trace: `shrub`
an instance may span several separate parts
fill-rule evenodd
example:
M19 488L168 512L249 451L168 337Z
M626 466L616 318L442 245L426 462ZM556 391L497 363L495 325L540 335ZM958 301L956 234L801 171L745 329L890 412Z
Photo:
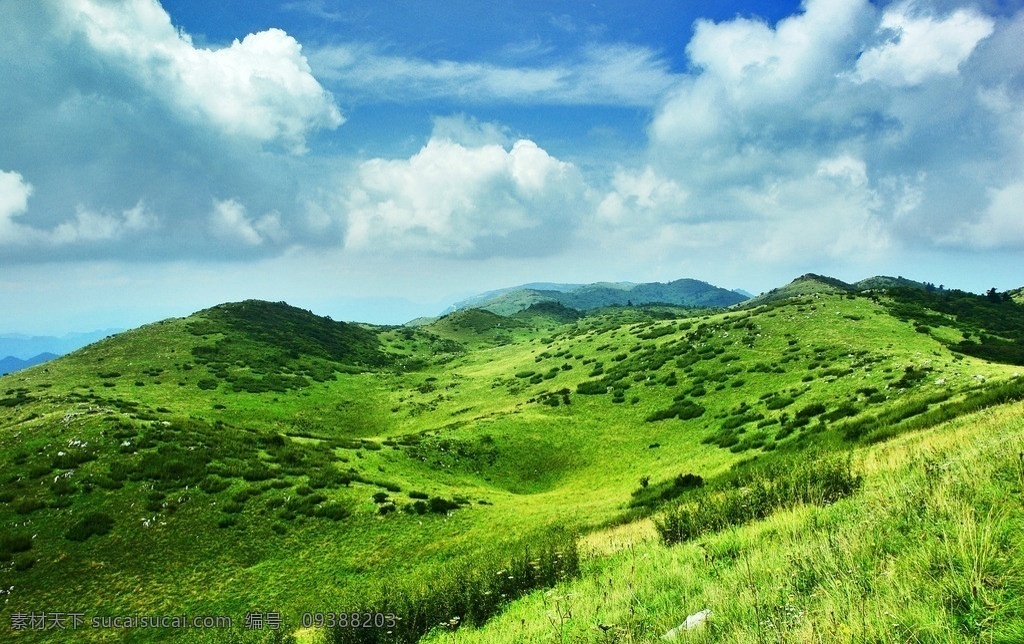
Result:
M200 483L199 487L205 492L209 494L215 494L224 490L230 486L230 481L213 475L209 475Z
M824 413L826 409L824 405L819 403L813 403L797 411L795 416L799 419L810 418Z
M0 537L0 561L6 561L11 559L14 554L20 553L28 551L32 548L32 540L30 536L26 534L5 534Z
M65 535L67 539L74 541L82 542L93 536L102 536L108 534L113 527L114 523L113 519L107 514L100 512L93 512L86 515L71 527Z
M315 508L314 513L316 517L329 519L335 521L339 521L344 519L351 515L351 511L343 504L339 502L326 502ZM390 508L394 509L394 504L390 504ZM383 504L382 508L387 506Z
M35 511L45 507L45 503L34 497L27 497L19 499L13 503L13 508L17 514L30 514Z
M577 393L584 395L592 395L603 394L607 392L607 385L602 381L588 381L577 384Z
M648 422L654 422L674 418L678 418L681 420L687 420L700 417L706 411L704 407L691 401L683 400L675 403L666 409L654 412L645 419Z
M431 497L428 502L427 505L428 510L433 513L444 514L450 511L458 509L459 505L453 501L448 500L441 497Z
M794 399L789 397L776 395L768 400L766 404L767 409L772 410L776 410L784 408L794 403Z

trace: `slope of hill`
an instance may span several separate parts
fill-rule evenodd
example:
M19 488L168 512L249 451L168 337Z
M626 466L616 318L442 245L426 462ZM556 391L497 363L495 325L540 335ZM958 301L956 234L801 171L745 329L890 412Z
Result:
M1024 304L1024 286L1019 288L1010 290L1009 293L1011 299L1019 304Z
M720 601L733 587L713 585L711 569L691 568L698 546L643 545L629 550L665 567L662 577L635 561L644 578L630 577L629 553L589 554L571 534L592 534L588 541L651 529L695 503L708 509L765 480L764 521L702 537L725 579L737 579L740 553L756 553L748 580L768 584L768 568L784 565L814 581L830 574L806 564L827 541L804 550L771 550L769 534L820 533L826 523L837 534L852 535L882 501L874 500L888 467L903 467L905 442L964 414L1003 405L993 429L1013 438L1024 390L1019 368L970 355L957 338L1006 337L990 314L951 314L921 333L916 308L892 294L817 293L750 310L697 314L673 307L614 307L582 315L546 302L511 318L478 309L460 311L420 327L375 327L335 322L280 303L248 302L226 305L119 334L63 358L0 378L0 588L6 588L4 615L66 605L89 616L147 614L231 615L237 641L266 641L268 634L242 628L246 612L280 612L286 634L325 624L327 610L402 616L392 629L325 630L332 641L413 641L444 623L447 636L466 636L507 608L505 632L480 630L481 641L543 641L553 636L602 641L598 622L623 641L654 641L679 614L667 608L709 601L729 634L754 610L841 612L848 606L810 581L787 590L791 604L770 604L747 593L734 611ZM854 465L864 484L837 470L836 507L863 508L849 515L805 501L772 519L777 490L813 489L786 483L796 464L852 451L879 466ZM1000 590L985 585L985 601L958 603L924 583L916 595L954 616L973 616L982 637L1007 632L1017 615ZM1019 506L1000 506L989 527L1005 531L1024 522ZM986 561L1012 561L1016 541L1003 539L986 544ZM177 640L183 633L172 629L130 633L140 641ZM565 592L579 599L572 618L550 620L535 607L566 616ZM1018 582L1000 567L986 573L1008 590ZM694 574L681 600L668 576ZM604 572L613 580L607 591L583 589ZM191 632L191 641L223 641L225 633ZM879 540L890 556L902 556L904 542ZM79 638L100 641L110 634L90 629ZM49 633L25 631L24 641L45 641ZM533 593L559 584L559 595Z
M485 309L501 315L511 315L540 302L555 302L567 307L583 311L618 305L639 305L657 303L668 304L698 308L725 307L744 301L744 296L736 292L719 288L698 280L682 279L666 283L598 283L582 285L559 285L560 289L520 288L499 292L494 296L473 298L468 306Z

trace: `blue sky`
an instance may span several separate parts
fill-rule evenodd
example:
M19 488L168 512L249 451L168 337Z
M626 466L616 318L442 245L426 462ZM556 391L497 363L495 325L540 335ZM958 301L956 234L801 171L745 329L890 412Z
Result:
M337 318L394 323L433 312L472 293L526 282L661 281L690 277L758 293L810 271L853 280L876 274L900 275L971 290L1024 286L1024 2L809 0L805 2L361 2L334 0L199 3L189 0L0 0L0 19L7 28L0 55L0 331L39 334L135 325L247 297L282 300Z

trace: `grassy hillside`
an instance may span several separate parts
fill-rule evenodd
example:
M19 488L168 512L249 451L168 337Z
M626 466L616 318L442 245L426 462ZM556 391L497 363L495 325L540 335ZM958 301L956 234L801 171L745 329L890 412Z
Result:
M0 588L7 588L3 614L49 610L101 615L232 615L238 641L267 641L271 633L240 628L247 611L280 612L288 633L347 641L411 641L444 623L468 637L489 619L513 620L540 642L553 636L547 613L527 615L540 600L574 638L652 637L680 616L667 608L676 591L652 573L626 581L622 552L588 555L604 538L637 540L689 507L713 508L722 519L701 532L700 541L752 549L777 516L808 516L862 503L881 480L863 463L950 419L1002 404L1011 429L1024 386L1017 367L971 355L960 343L989 336L1011 342L990 316L950 313L923 333L914 307L893 295L803 295L742 311L697 315L677 307L612 307L581 316L558 306L539 305L511 318L480 310L460 311L419 327L373 327L336 322L281 304L254 302L224 305L115 336L58 360L0 379ZM863 482L835 488L809 480L798 494L786 479L808 455L850 452ZM609 570L615 600L595 623L565 619L564 594L601 576ZM358 609L399 614L395 629L303 629L304 613ZM173 629L112 633L101 629L78 632L79 639L223 641L225 635ZM694 545L684 537L681 545L645 544L651 559L677 560ZM729 509L741 489L763 489L758 513ZM650 583L662 590L629 603L622 589ZM801 602L819 601L816 582L794 592ZM747 583L758 589L766 570L752 561ZM46 640L53 632L12 631L24 641ZM834 514L837 530L853 530L842 514ZM845 499L816 511L807 504ZM762 609L759 598L734 610ZM635 623L641 604L651 617ZM738 572L722 563L724 579Z
M589 535L579 578L519 600L486 626L445 633L439 628L427 642L657 642L691 616L710 610L709 620L678 638L689 642L860 641L1024 642L1024 570L1018 565L1024 556L1024 461L1024 416L1019 405L973 414L928 430L853 451L853 467L864 479L862 491L828 506L803 504L774 513L767 518L677 545L665 546L649 521L614 527Z

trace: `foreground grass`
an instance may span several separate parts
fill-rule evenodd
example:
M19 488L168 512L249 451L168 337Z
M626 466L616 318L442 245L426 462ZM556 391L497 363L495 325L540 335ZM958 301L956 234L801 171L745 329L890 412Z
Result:
M678 546L664 547L649 522L614 528L584 540L594 554L582 564L581 579L524 598L482 629L437 630L426 642L653 642L700 610L711 609L712 617L704 626L682 636L692 642L1024 642L1024 455L1024 410L1019 403L970 415L929 430L856 451L855 467L865 478L862 492L827 507L803 506Z

